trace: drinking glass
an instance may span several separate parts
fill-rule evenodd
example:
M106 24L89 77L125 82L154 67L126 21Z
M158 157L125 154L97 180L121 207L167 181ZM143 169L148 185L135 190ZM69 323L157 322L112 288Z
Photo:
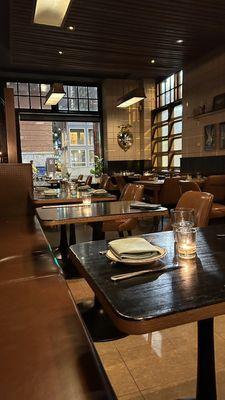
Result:
M185 227L181 227L176 230L177 240L177 247L178 255L180 258L187 259L191 259L195 258L196 254L196 239L197 229L195 228Z
M91 205L91 194L89 193L83 193L82 197L83 199L83 205L84 205L88 206Z
M177 208L173 210L172 209L170 214L171 216L171 224L173 228L175 242L177 242L177 235L176 233L178 228L187 227L185 228L190 228L194 227L196 223L195 210L192 208Z

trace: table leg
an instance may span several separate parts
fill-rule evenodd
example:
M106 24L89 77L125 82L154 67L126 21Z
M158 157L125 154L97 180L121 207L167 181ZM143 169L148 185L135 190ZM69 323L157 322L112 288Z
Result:
M66 262L68 251L68 243L67 238L66 225L60 225L60 240L59 249L61 253L63 262Z
M111 320L111 319L108 315L103 309L100 303L96 297L95 297L93 306L91 308L88 303L86 308L86 303L78 303L78 307L82 315L84 321L93 340L93 341L98 342L102 342L114 340L122 338L127 336L127 334L118 330Z
M105 238L105 232L102 231L102 225L103 223L99 221L97 222L91 223L93 229L92 236L92 240L95 241L100 240L104 240Z
M67 237L67 226L65 225L61 225L60 228L60 242L59 249L61 254L62 268L64 275L66 279L70 279L78 277L80 277L79 273L76 270L73 265L70 261L68 254L69 247ZM70 227L70 240L70 244L74 244L72 243L71 243L75 238L75 229L73 233L73 227Z
M69 244L71 245L76 244L76 233L75 224L70 224L70 235Z
M213 318L209 318L198 322L198 359L197 382L197 387L196 400L217 400L216 385L215 359L214 352L214 343Z

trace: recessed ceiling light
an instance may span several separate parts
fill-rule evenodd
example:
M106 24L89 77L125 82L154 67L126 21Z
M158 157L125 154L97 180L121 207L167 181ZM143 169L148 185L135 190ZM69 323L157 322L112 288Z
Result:
M60 27L62 24L67 11L70 4L71 0L36 0L36 3L34 19L34 23Z
M75 27L71 25L72 26L68 26L67 28L69 31L73 31L75 28Z
M59 55L62 55L63 53L62 49L61 51L60 49L58 52Z
M151 59L150 62L152 64L156 63L155 62L155 59Z
M183 43L183 39L179 39L177 40L176 41L177 44L182 44Z

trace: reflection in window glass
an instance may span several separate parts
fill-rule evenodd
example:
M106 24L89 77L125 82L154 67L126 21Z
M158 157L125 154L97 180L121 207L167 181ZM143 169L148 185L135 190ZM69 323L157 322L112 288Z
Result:
M174 88L174 75L171 75L170 79L171 85L171 89Z
M68 86L68 97L71 98L76 98L78 97L77 88L76 86Z
M179 168L180 168L180 160L182 156L180 155L174 155L173 160L173 166Z
M42 96L46 96L50 89L50 85L48 84L43 84L39 85L41 86L41 94Z
M182 97L182 86L179 86L178 89L178 98L181 99Z
M170 89L170 77L166 79L165 82L166 87L166 91L169 91Z
M94 157L94 150L89 150L89 165L94 165L94 160L95 162Z
M67 98L63 98L63 100L62 98L58 104L59 110L68 110L68 103Z
M69 99L69 109L72 111L78 111L78 99Z
M179 105L174 107L173 114L173 118L182 117L182 104Z
M70 129L70 141L71 145L84 145L85 143L85 134L84 129Z
M29 95L28 83L18 83L19 90L19 94L22 95Z
M174 151L178 151L182 149L182 139L180 138L176 138L178 139L174 139L173 144L173 149Z
M83 87L79 86L78 89L78 94L79 98L87 98L88 96L87 91L87 87Z
M30 86L30 95L33 96L40 96L40 85L38 84L31 83Z
M41 107L40 97L30 97L31 104L31 108L36 109L40 109Z
M175 134L181 134L182 132L182 121L177 121L179 122L175 122L173 125L172 132L170 133Z
M88 111L88 100L86 99L79 99L79 110L82 111Z
M168 167L168 156L167 155L163 155L162 158L162 167L164 168Z
M19 107L22 108L29 109L30 107L29 97L24 96L20 96L19 99Z
M86 161L85 150L81 150L83 149L79 150L71 150L71 165L74 166L84 166L86 165Z
M165 104L165 94L164 94L160 96L160 106L164 106Z
M167 152L168 150L168 140L164 140L163 142L162 140L162 152Z
M98 111L98 101L96 100L89 100L89 110L92 111Z
M97 87L88 87L88 97L91 99L96 99L98 98L97 91Z
M168 125L164 125L163 127L162 125L161 132L161 133L163 137L168 136Z
M170 102L170 92L166 92L166 104L169 104Z
M162 81L160 84L160 93L164 93L165 91L165 81Z
M88 145L91 146L94 144L94 134L93 129L88 129Z

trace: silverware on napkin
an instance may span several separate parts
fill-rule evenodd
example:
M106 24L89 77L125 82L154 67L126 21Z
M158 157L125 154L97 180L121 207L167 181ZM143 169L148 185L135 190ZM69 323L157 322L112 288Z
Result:
M111 279L113 281L118 281L142 275L149 273L167 272L181 268L180 266L176 266L167 268L164 266L163 267L152 269L147 269L133 272L127 273L111 276L110 280Z

